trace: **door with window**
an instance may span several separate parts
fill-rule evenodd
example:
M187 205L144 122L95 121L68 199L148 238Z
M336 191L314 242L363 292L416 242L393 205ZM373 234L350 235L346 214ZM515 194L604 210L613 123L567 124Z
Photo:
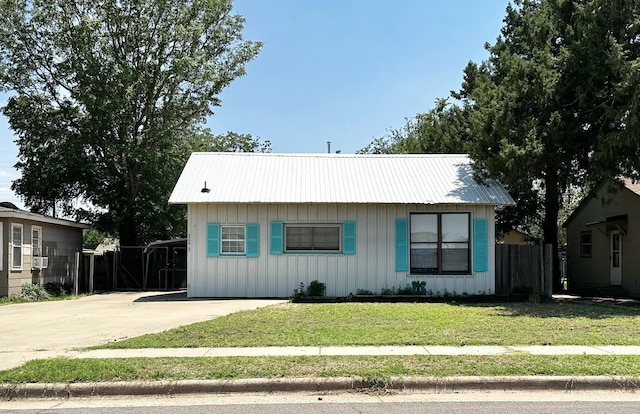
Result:
M622 285L622 234L619 230L615 230L611 232L610 249L611 254L610 257L610 284L613 286L618 286Z

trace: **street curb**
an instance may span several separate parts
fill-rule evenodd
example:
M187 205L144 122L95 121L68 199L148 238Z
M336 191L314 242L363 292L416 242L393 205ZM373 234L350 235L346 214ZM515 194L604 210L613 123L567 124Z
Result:
M388 379L368 379L344 377L338 378L286 378L264 379L153 381L70 383L0 384L0 399L4 400L106 396L158 395L167 396L183 394L209 394L287 392L374 391L417 391L435 393L453 393L463 391L553 391L561 392L578 391L619 391L632 392L640 390L640 377L614 376L609 377L599 376L522 376L516 377L395 377Z

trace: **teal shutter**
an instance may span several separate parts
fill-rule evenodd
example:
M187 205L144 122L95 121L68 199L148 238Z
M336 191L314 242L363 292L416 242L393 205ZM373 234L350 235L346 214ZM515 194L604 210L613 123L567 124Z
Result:
M283 222L277 221L272 221L271 226L270 253L275 255L279 254L283 254L283 234L284 226Z
M246 257L259 257L259 224L246 224Z
M342 250L343 254L347 255L351 255L356 254L356 221L348 221L343 223L342 229L343 233L343 243Z
M487 219L474 219L474 236L473 240L474 246L473 245L474 259L474 271L479 272L486 272L488 269L488 244L487 223Z
M396 219L395 226L395 271L408 271L408 234L408 219Z
M215 223L207 223L207 256L210 257L220 256L220 225Z

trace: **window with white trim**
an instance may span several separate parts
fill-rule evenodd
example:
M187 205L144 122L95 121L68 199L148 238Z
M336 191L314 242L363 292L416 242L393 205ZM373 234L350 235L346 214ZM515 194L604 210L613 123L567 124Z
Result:
M239 226L221 225L221 254L245 254L246 245L245 226Z
M32 252L32 257L38 257L42 256L42 228L39 226L32 226L31 230Z
M410 268L412 274L470 274L470 213L415 213L411 216L410 229Z
M11 268L13 270L22 270L23 264L23 224L11 223L11 255L12 253Z
M285 224L285 237L284 244L286 252L303 252L307 251L314 252L337 252L341 251L341 230L342 226L338 224Z

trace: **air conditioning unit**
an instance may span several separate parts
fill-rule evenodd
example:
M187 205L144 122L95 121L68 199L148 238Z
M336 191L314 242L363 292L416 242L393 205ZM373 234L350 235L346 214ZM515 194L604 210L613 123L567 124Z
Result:
M48 257L43 257L39 256L37 257L33 257L33 260L32 267L36 269L46 269L48 266Z

